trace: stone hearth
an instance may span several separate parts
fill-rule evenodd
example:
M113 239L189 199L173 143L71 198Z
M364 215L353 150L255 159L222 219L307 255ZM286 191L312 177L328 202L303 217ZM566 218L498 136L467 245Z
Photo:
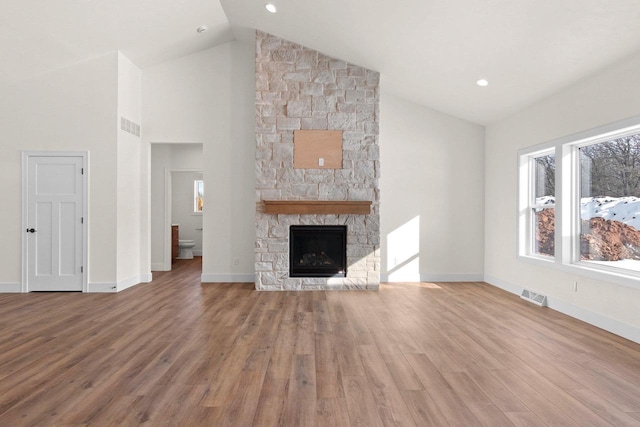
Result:
M256 290L352 289L378 289L380 281L380 255L379 186L380 168L378 139L379 93L379 73L328 57L313 50L261 32L256 32L256 237L255 248ZM347 225L347 277L311 278L289 278L289 229L290 225ZM293 164L294 142L294 129L343 130L343 160L341 169L295 169ZM264 200L347 201L371 201L371 209L365 214L265 214L263 204Z

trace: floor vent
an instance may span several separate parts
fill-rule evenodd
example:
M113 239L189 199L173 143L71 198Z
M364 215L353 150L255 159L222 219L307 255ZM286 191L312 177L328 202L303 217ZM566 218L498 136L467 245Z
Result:
M547 305L547 296L543 295L524 289L521 294L521 298L539 306L546 307Z

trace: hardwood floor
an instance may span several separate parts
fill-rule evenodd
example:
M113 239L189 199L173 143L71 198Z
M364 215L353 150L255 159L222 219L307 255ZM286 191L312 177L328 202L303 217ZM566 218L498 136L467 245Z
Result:
M383 285L379 291L255 292L252 284L200 284L198 260L177 262L172 273L154 273L154 281L117 294L40 293L0 295L0 426L169 425L192 426L476 426L640 426L640 346L550 310L539 308L483 283L409 284Z

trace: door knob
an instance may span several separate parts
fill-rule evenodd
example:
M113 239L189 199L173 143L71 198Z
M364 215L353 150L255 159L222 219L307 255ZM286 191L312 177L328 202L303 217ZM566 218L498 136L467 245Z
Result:
M37 231L33 228L28 228L27 227L26 232L30 233L34 233Z

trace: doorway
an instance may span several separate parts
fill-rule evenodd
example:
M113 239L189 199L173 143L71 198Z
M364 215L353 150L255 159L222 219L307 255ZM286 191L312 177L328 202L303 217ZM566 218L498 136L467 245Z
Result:
M87 291L87 177L87 152L22 152L22 190L23 198L22 221L22 246L23 250L22 265L22 292L41 291Z
M165 231L177 228L180 241L187 241L192 244L188 244L191 256L202 257L203 235L203 212L200 208L203 199L198 197L198 190L202 188L199 184L202 180L203 175L201 170L167 170L165 192L166 208ZM170 270L175 259L172 253L173 243L169 239L173 236L165 236L165 258L170 260L169 265L165 265ZM181 260L184 254L181 249L176 260Z
M199 143L151 143L151 171L150 175L151 197L151 265L152 271L170 271L172 267L172 224L176 223L173 218L173 203L179 200L185 209L193 209L194 204L193 195L193 183L182 189L173 192L174 181L180 181L183 173L199 173L202 177L203 163L203 146ZM179 240L201 240L204 232L202 224L203 214L192 211L186 213L179 225ZM200 243L193 254L197 256L202 254L202 244ZM199 219L199 225L195 225L193 219Z

